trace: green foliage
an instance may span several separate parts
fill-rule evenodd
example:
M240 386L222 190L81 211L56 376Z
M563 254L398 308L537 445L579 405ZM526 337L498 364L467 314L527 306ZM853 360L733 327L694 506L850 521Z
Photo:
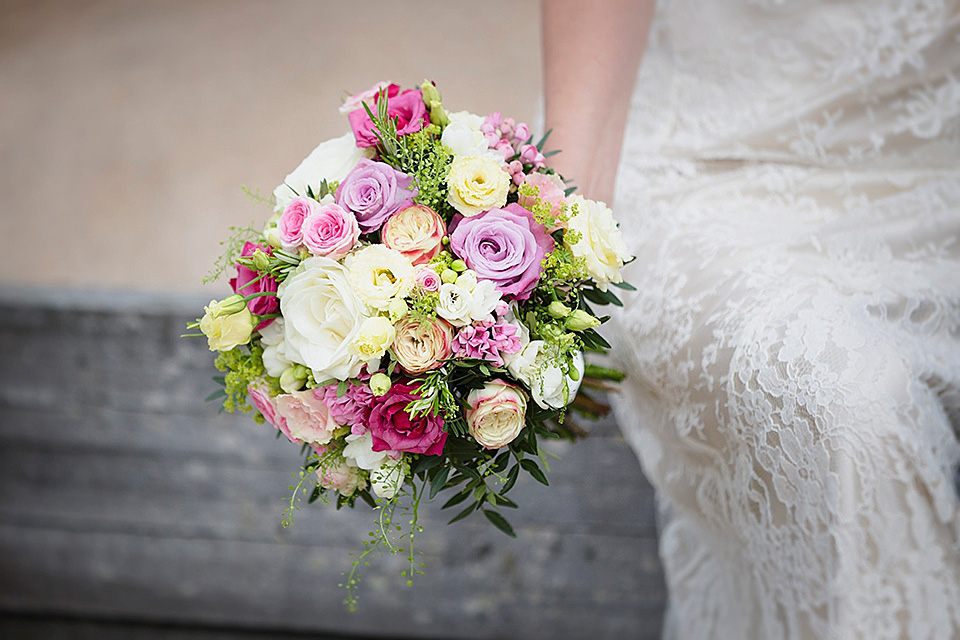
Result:
M236 263L246 241L255 242L261 237L260 230L254 229L252 221L250 226L244 227L230 226L231 235L226 240L219 242L224 251L215 261L212 270L201 280L205 284L217 280L225 271Z

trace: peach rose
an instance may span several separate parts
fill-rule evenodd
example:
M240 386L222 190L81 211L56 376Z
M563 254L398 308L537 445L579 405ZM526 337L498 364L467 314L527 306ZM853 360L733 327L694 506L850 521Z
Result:
M449 357L452 353L453 328L450 324L439 318L433 321L402 320L396 327L396 337L393 343L393 351L399 364L408 374L418 374L441 366L442 360Z
M426 263L440 252L446 229L443 219L432 209L424 205L412 205L394 213L386 222L380 232L383 244L402 253L415 265Z

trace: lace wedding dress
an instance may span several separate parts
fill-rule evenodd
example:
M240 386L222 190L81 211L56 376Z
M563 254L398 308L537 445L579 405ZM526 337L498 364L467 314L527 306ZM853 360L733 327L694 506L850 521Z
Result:
M960 502L956 480L960 447L960 1L937 0L794 1L790 0L661 0L633 101L617 192L617 217L637 259L626 272L638 291L628 294L613 337L630 376L616 407L620 423L660 497L661 551L670 597L665 636L683 639L909 638L913 640L960 638Z

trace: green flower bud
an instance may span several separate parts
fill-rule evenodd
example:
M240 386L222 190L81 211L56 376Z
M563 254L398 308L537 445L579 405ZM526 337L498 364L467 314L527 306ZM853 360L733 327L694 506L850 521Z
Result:
M441 278L442 282L452 284L456 282L458 275L453 269L445 269L441 274Z
M271 225L266 228L264 232L264 238L267 244L276 248L281 248L281 242L279 230L276 225Z
M450 265L450 268L459 273L465 271L467 267L466 263L460 259L453 260Z
M226 298L215 307L213 316L219 318L229 316L243 311L246 307L246 303L243 296L239 294L234 294Z
M564 325L568 329L574 331L581 331L598 326L602 323L595 317L582 310L579 309L572 312L566 319Z
M386 373L379 372L372 375L369 381L369 386L373 394L378 397L382 396L388 392L392 385L391 379Z
M571 358L568 362L568 369L566 373L571 380L575 382L580 379L580 372Z
M298 364L293 367L293 375L296 379L301 380L306 380L308 376L309 371L303 364Z
M440 93L432 82L425 80L421 86L421 92L422 98L429 110L431 123L442 127L447 125L450 121L443 107Z
M555 319L562 319L567 317L571 313L571 309L563 303L557 300L551 302L547 309L548 314Z
M559 344L567 334L560 326L549 323L542 323L539 327L540 335L546 340Z
M279 382L281 389L287 393L292 393L299 390L303 387L306 378L298 378L295 374L296 367L292 366L284 370L280 377Z
M252 261L255 268L259 271L265 271L269 268L270 260L268 255L260 249L257 249L252 256Z

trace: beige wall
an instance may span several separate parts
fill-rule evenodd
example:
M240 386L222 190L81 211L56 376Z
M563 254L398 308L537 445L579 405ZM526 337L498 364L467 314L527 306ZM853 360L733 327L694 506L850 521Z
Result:
M531 122L540 88L538 3L534 0L471 3L437 0L266 1L248 0L125 0L39 2L21 0L0 2L0 284L23 284L217 293L226 285L200 285L232 224L262 223L271 211L242 194L242 184L267 195L319 141L349 131L345 117L336 113L342 97L386 78L410 87L426 77L437 81L448 107L484 113L494 110Z

